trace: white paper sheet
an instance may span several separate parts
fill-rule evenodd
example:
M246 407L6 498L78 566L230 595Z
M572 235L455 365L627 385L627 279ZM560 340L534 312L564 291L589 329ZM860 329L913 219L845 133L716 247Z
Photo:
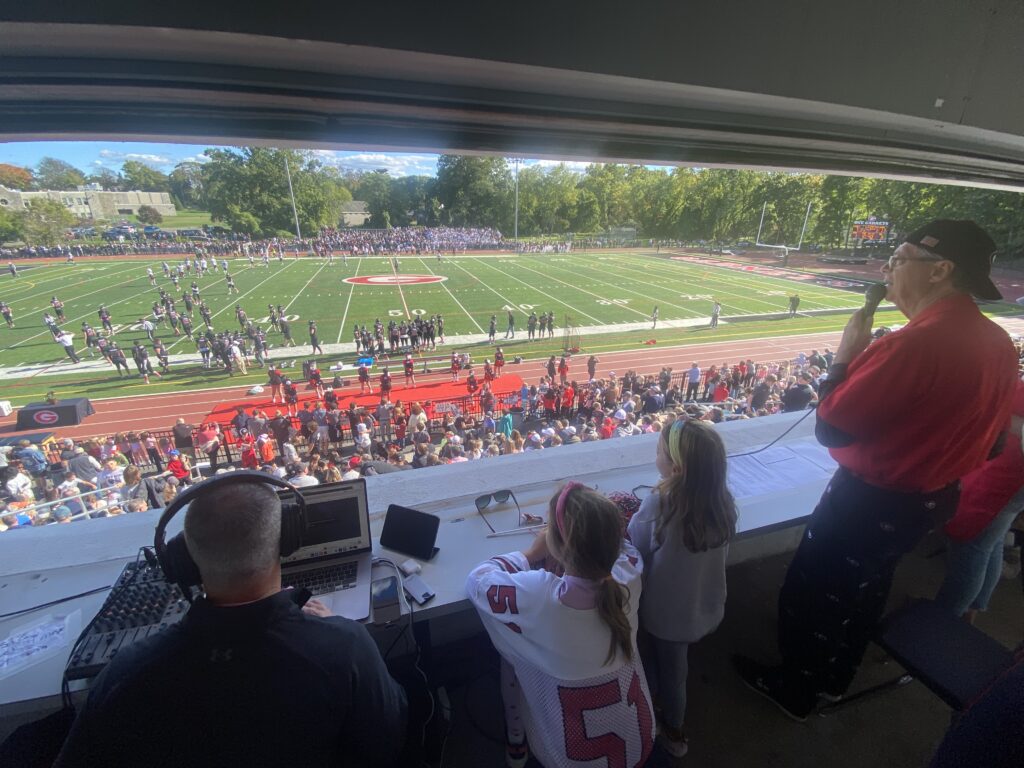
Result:
M71 615L55 617L48 615L12 630L6 639L0 640L0 679L13 675L60 653L77 639L81 624L81 610L76 610Z
M795 441L785 446L776 446L748 456L737 456L729 459L727 483L735 499L740 500L786 491L830 477L836 466L826 450L812 439L805 441Z

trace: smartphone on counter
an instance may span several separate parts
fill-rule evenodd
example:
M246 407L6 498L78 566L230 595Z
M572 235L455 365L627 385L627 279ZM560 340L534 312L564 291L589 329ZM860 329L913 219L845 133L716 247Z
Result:
M387 624L401 617L401 610L399 594L399 583L396 575L371 581L371 600L373 611L373 622L377 625Z
M423 605L433 599L435 594L417 574L405 577L403 583L406 594L419 605Z

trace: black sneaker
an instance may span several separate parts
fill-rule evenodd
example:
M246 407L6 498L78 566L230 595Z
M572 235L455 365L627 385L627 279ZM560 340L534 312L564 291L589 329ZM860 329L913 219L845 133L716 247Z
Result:
M786 689L782 668L765 665L741 655L734 655L732 659L734 667L745 685L770 701L788 717L797 722L805 722L813 708L813 704L808 704L800 700Z

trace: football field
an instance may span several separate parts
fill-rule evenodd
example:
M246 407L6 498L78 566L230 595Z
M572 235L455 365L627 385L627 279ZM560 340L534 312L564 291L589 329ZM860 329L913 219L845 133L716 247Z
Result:
M75 333L76 347L82 348L81 322L86 319L99 331L98 308L104 304L110 312L122 348L145 336L138 324L160 296L147 280L146 267L153 268L158 285L179 298L195 279L213 315L215 331L238 329L234 308L240 304L252 321L267 326L268 304L280 305L291 322L293 337L298 344L308 343L307 320L316 319L322 344L351 342L353 326L406 319L416 315L443 315L446 335L486 336L491 315L496 315L499 340L505 334L508 309L516 316L517 339L524 338L528 314L554 312L557 337L568 320L587 333L613 333L648 322L657 306L660 324L705 325L714 300L721 302L723 324L732 316L784 312L789 294L800 293L800 311L858 307L863 297L853 292L690 261L633 253L600 252L596 253L425 257L399 256L397 267L386 257L334 258L271 259L269 267L240 258L228 260L239 293L229 295L224 277L219 271L200 278L186 275L177 291L163 273L160 260L107 261L83 259L76 265L23 265L16 279L5 273L0 278L0 298L12 307L16 328L0 327L0 366L9 368L64 360L64 354L41 321L53 295L65 302L65 328ZM162 328L158 332L172 355L196 352L193 343ZM269 342L280 344L280 334L268 329ZM203 329L202 319L195 312L195 328ZM173 267L180 257L166 259Z

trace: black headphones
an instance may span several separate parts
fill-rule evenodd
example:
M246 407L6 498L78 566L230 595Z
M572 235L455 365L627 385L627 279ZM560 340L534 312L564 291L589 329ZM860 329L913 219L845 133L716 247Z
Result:
M187 547L183 531L167 541L165 531L169 522L181 508L213 488L230 483L244 483L270 485L294 491L291 503L282 503L281 517L280 556L285 557L291 555L301 547L306 527L306 505L298 489L280 478L256 470L237 470L212 477L183 490L166 508L160 518L154 534L154 546L157 560L168 582L176 583L186 598L191 602L192 591L191 587L200 585L202 580L199 570Z

